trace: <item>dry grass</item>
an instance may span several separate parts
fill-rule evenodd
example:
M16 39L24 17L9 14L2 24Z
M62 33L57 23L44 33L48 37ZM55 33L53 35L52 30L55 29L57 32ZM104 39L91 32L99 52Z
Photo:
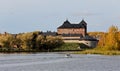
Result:
M107 55L120 55L120 51L107 51L95 50L85 50L86 51L73 52L76 54L94 54Z

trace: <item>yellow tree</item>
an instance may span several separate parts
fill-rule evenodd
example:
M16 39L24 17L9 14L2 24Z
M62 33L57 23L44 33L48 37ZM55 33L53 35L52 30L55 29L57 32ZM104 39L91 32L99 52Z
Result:
M106 39L107 33L102 33L101 35L100 33L99 44L98 42L98 47L103 48L104 47L106 43Z
M43 44L45 44L45 41L44 36L40 35L38 35L38 37L36 39L36 49L42 50L43 48Z
M2 47L9 48L13 47L12 43L13 43L15 39L13 38L15 37L9 34L5 35L4 34L0 36L0 44Z
M117 26L111 26L108 31L108 33L106 41L106 48L110 50L120 50L119 43L120 45L118 38L118 31L119 33L118 28Z

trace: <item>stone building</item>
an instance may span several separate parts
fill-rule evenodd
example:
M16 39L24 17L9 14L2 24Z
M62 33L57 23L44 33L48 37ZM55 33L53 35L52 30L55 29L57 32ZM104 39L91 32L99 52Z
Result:
M58 35L77 35L81 36L79 35L85 36L87 33L87 24L83 19L80 23L76 24L74 24L70 23L67 19L62 25L57 28L57 31Z

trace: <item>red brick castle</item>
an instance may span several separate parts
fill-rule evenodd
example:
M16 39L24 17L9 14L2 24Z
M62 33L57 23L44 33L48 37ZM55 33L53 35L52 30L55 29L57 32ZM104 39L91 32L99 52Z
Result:
M57 34L60 35L67 35L65 34L74 35L80 35L85 36L87 33L87 24L83 19L80 23L76 24L74 24L70 23L67 19L62 25L57 28Z

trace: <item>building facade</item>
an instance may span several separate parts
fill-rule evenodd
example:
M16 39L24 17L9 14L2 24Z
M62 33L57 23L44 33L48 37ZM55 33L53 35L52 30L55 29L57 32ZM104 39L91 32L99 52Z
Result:
M62 25L57 28L57 34L60 35L67 35L65 34L72 35L80 35L85 36L87 33L87 24L83 19L80 23L76 24L74 24L70 23L67 19Z

